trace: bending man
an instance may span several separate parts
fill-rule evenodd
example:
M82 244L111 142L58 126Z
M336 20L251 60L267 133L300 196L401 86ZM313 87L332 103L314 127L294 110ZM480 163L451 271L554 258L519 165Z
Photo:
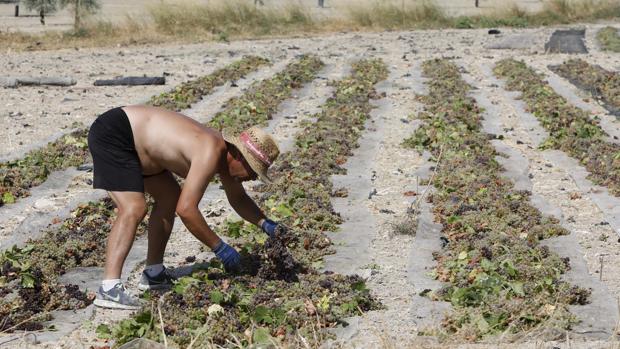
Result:
M176 213L191 233L200 241L210 247L228 270L233 269L239 265L239 253L217 236L210 228L199 210L198 205L209 183L215 175L219 176L229 202L236 212L244 219L261 227L270 237L274 234L277 224L267 218L244 190L241 182L259 178L268 183L267 170L279 154L279 149L271 136L254 127L238 135L222 133L207 127L184 115L159 108L144 106L129 106L112 109L99 116L91 127L88 136L88 143L94 162L94 188L107 190L119 210L107 241L104 277L94 305L110 308L135 309L139 306L137 300L127 294L120 278L123 265L132 245L138 225L146 215L147 207L144 193L148 192L155 201L148 223L148 249L145 269L142 274L138 287L142 290L168 287L173 282L163 264L163 255L171 233ZM186 179L181 189L174 177L173 173Z

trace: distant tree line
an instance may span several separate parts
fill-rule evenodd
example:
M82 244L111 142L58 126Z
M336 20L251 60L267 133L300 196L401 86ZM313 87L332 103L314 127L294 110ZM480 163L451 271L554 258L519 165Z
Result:
M84 15L96 12L101 6L99 0L21 0L28 10L39 12L41 24L45 25L45 15L49 14L66 7L70 7L74 15L74 30L79 30L82 26L82 19Z

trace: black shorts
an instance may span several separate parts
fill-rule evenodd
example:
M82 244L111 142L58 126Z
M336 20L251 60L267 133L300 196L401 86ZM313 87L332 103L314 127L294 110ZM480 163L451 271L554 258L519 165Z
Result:
M93 158L94 172L93 188L111 191L144 192L144 183L140 161L135 148L133 134L129 120L125 112L120 107L109 110L98 117L90 128L88 136L88 145Z

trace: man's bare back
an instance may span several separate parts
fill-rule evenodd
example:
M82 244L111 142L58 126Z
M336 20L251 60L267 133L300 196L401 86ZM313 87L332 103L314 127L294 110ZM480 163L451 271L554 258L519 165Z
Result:
M130 122L134 138L135 147L141 162L142 170L145 176L157 174L167 169L183 178L187 177L193 159L203 157L207 153L221 159L226 152L226 144L220 133L199 123L193 119L178 113L155 107L138 105L123 107Z

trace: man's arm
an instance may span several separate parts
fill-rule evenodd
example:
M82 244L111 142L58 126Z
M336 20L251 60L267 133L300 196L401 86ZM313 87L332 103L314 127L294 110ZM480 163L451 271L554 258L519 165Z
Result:
M217 236L211 229L206 222L199 209L198 205L206 189L209 182L217 171L220 160L220 154L225 150L221 148L221 151L205 152L191 160L191 164L176 207L176 212L190 232L200 241L210 247L217 257L223 262L224 266L227 271L233 271L237 269L240 263L240 256L237 251ZM208 149L209 144L201 144Z
M242 184L238 182L226 174L221 174L220 177L222 184L226 193L227 198L230 204L233 208L243 219L260 227L264 219L266 219L265 215L252 199L247 194Z
M213 232L206 222L198 207L200 201L209 183L217 169L218 157L214 154L212 155L205 155L201 158L193 159L176 206L176 212L189 231L199 240L208 246L212 249L220 242L220 238Z

